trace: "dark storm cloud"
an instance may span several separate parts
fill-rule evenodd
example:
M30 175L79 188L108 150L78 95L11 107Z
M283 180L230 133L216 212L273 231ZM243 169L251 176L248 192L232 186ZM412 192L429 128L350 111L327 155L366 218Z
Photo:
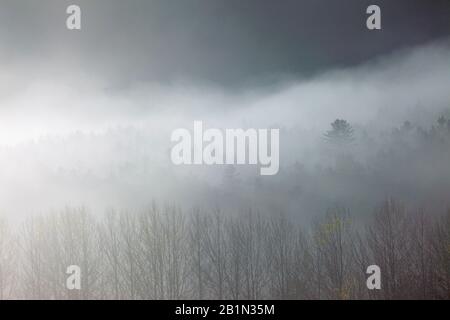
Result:
M94 76L104 77L116 85L125 86L135 81L169 81L183 79L239 85L256 81L268 81L282 77L304 77L331 68L353 65L400 48L421 44L450 35L450 0L421 1L413 0L382 1L350 0L335 1L313 0L286 0L280 1L196 0L178 1L166 0L144 1L137 0L125 1L107 0L85 1L27 0L15 1L1 0L0 21L1 50L0 55L4 63L13 64L30 70L30 76L37 76L54 71L61 73L77 69ZM65 29L65 8L70 4L78 4L82 7L83 28L81 32L71 32ZM375 3L382 8L382 31L368 31L365 27L367 5Z

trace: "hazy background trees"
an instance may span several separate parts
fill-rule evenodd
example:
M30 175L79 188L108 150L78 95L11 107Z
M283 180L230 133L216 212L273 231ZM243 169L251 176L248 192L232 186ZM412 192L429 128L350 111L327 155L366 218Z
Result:
M380 143L345 120L337 119L325 134L328 143L322 143L328 161L312 169L304 163L299 163L280 172L270 183L264 179L251 179L234 166L227 166L219 187L204 194L202 206L191 207L182 201L183 207L153 203L140 210L109 209L104 215L95 208L69 207L27 217L19 223L0 220L0 298L65 299L308 299L450 299L450 212L448 203L450 150L450 119L440 115L434 124L425 128L407 121L383 136ZM382 273L382 290L368 290L366 286L366 267L373 264L380 266ZM80 265L82 290L68 290L65 285L67 277L66 270L69 265ZM208 195L229 201L211 206ZM373 149L361 158L358 149L369 146ZM305 204L300 210L291 205L291 198ZM308 212L312 207L314 212L308 220ZM239 198L247 205L235 202Z

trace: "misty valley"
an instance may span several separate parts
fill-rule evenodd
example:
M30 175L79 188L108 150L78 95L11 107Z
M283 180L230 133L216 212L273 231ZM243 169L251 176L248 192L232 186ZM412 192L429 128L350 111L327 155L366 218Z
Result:
M209 203L196 200L190 205L182 205L176 197L170 202L143 205L136 210L128 208L111 208L103 212L88 207L65 205L65 209L55 209L23 218L17 226L2 219L0 223L0 263L2 267L0 291L3 298L63 299L185 299L192 296L201 299L353 299L446 298L449 292L448 283L450 231L450 213L447 202L432 199L448 200L450 145L450 118L441 115L430 127L424 128L407 121L382 138L384 144L356 142L370 137L362 135L347 120L337 119L321 135L322 152L333 159L325 168L303 167L294 162L293 166L282 167L278 177L283 178L283 184L251 180L259 174L253 171L247 173L237 166L226 166L220 183L214 187L205 185L205 192L210 200L218 189L223 202ZM433 170L440 175L441 185L427 186L427 195L420 183L425 183L417 166L433 162ZM66 266L74 263L81 269L80 290L67 290L64 284ZM62 168L58 173L72 184L77 180L85 186L100 178L80 169L66 173ZM150 177L137 163L102 179L110 184L135 174ZM366 268L373 264L380 266L382 290L368 290ZM368 170L363 168L356 158L358 148L367 146L372 153L377 145L381 149L366 158ZM277 197L287 197L284 208L280 206L267 210ZM341 192L339 202L332 200L344 183L350 198ZM126 142L121 147L130 148L119 153L132 155L133 145ZM318 212L308 217L305 204ZM259 206L249 204L248 199L257 196ZM369 194L365 189L369 181L376 181ZM188 308L180 311L186 314L201 311ZM324 194L324 186L339 186ZM86 143L96 143L97 136L90 136ZM226 204L243 196L243 203ZM257 187L253 193L244 187L253 184ZM360 192L373 195L373 199L361 197ZM367 201L360 207L352 199ZM401 177L408 177L404 185L398 183ZM318 177L326 181L324 185L317 185ZM298 207L288 207L293 202L298 200ZM136 135L134 130L121 133ZM70 140L60 142L70 147ZM386 193L391 185L402 189L392 189Z
M294 306L293 300L450 300L450 0L343 1L323 0L195 0L109 1L0 0L0 300L161 300L139 303L151 317L161 318L268 317L287 318L286 306ZM328 309L337 317L340 304L333 302L333 307L318 308L313 303L314 315ZM300 317L307 312L296 302L293 315ZM19 308L13 303L14 312L36 308ZM70 311L86 314L81 306ZM46 304L45 317L54 309ZM126 308L125 318L137 307ZM156 315L158 306L162 306L163 316ZM380 314L390 314L371 304ZM423 308L428 315L434 308Z

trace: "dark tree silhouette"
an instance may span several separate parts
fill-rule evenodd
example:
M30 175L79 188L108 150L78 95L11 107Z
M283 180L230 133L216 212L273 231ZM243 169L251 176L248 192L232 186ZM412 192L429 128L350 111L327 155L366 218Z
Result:
M354 142L354 130L350 124L346 120L340 119L336 119L331 125L332 129L327 131L324 135L326 141L336 145L348 145Z

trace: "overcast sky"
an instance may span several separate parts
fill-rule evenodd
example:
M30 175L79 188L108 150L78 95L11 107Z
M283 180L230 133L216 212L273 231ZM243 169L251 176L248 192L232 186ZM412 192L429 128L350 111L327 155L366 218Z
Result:
M54 0L0 0L0 117L0 142L12 142L42 135L77 130L100 129L110 125L128 125L137 118L158 117L165 111L171 117L225 119L225 114L215 114L219 109L239 111L228 118L249 118L256 112L264 125L276 118L279 125L308 123L318 126L329 123L333 117L345 117L349 120L370 123L382 108L389 108L391 124L404 116L404 110L426 103L440 105L447 99L448 69L444 66L449 59L450 15L450 0L421 1L417 0L376 1L381 8L382 30L370 31L366 29L366 7L373 2L362 0L325 1L321 0L244 1L230 0L182 0L127 1L109 0L84 1ZM82 31L69 31L66 27L66 7L74 3L80 5L82 12ZM276 105L277 115L268 115L260 105ZM358 95L349 103L348 96L356 91ZM290 92L298 92L286 100Z
M213 83L234 88L262 83L271 83L278 79L307 77L330 68L340 68L357 64L400 48L415 46L448 36L450 32L450 0L379 0L375 1L357 0L326 1L322 0L290 0L272 1L250 0L187 0L183 1L165 0L94 0L19 0L0 0L0 57L4 64L28 71L30 77L56 73L82 72L94 76L108 79L109 85L120 88L144 81L168 82L184 80ZM70 4L79 4L82 10L82 32L69 32L65 26L65 9ZM365 26L367 5L377 3L382 9L382 31L368 31Z

